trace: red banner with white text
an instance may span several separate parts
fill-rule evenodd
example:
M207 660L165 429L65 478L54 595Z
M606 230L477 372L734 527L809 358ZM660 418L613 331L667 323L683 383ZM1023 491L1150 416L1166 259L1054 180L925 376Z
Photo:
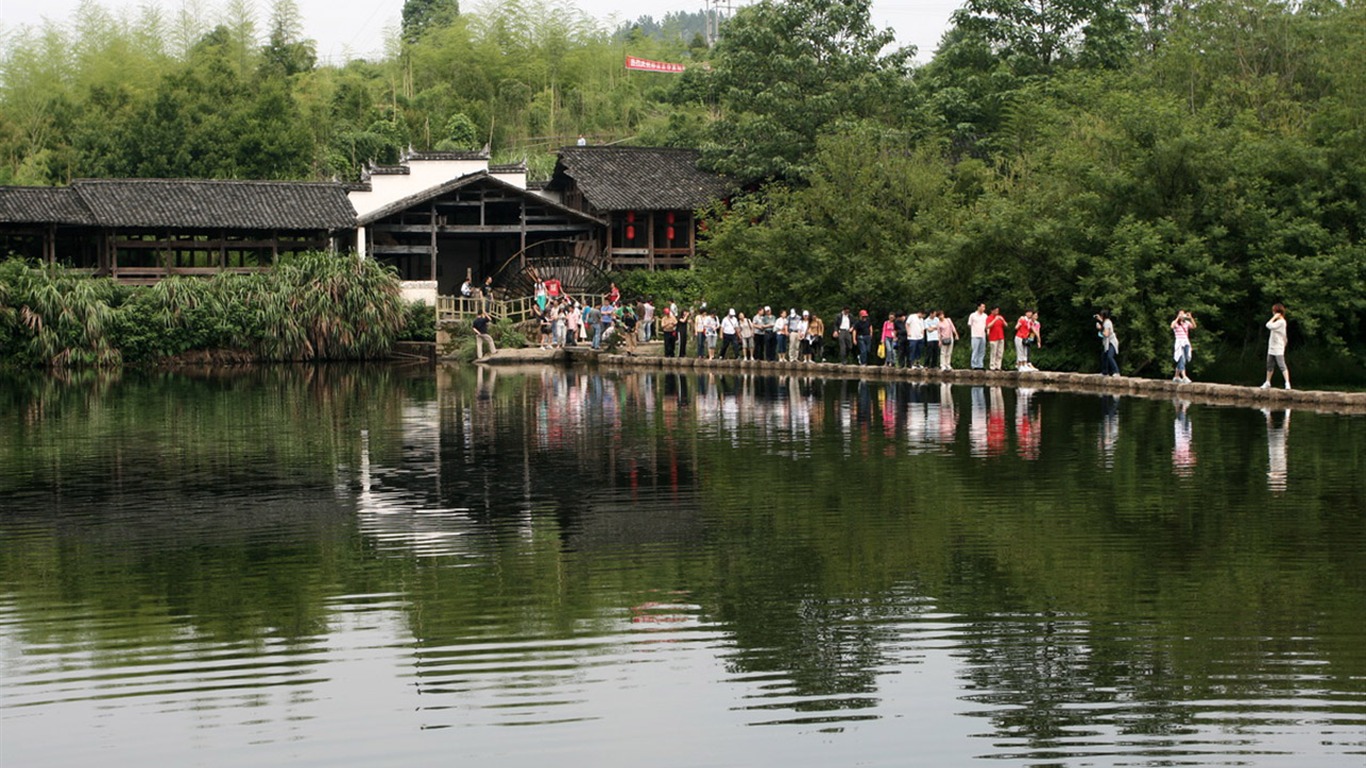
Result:
M686 67L682 64L654 61L627 55L625 58L625 69L632 70L671 73L682 73Z

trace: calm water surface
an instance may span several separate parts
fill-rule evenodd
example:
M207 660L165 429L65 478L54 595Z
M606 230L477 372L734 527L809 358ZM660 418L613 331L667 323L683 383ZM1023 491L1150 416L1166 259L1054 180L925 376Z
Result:
M267 370L222 377L177 374L0 382L0 764L10 766L270 765L705 766L761 765L1354 766L1366 759L1366 419L987 388L701 375L324 368Z

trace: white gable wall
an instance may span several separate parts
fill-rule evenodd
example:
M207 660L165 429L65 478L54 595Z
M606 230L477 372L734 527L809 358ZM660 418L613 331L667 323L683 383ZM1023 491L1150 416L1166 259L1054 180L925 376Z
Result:
M377 174L370 177L370 191L358 190L349 192L348 196L359 217L363 217L394 202L463 176L487 170L488 160L447 160L405 159L404 164L410 169L408 174ZM523 174L523 188L525 185L525 175Z

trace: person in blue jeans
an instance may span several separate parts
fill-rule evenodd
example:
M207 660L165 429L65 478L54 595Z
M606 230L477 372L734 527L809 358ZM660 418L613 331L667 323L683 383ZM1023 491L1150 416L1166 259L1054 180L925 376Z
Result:
M1097 331L1102 343L1101 376L1119 376L1120 370L1116 360L1119 350L1119 343L1110 314L1107 310L1103 310L1095 316Z

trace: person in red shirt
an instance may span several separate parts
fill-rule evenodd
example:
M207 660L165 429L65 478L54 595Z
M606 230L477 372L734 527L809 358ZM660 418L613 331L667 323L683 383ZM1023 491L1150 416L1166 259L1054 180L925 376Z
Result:
M1033 335L1033 322L1030 311L1026 311L1018 319L1016 324L1014 341L1016 354L1016 365L1018 371L1029 371L1034 370L1029 361L1029 341Z
M1004 351L1004 342L1007 322L1002 315L999 307L995 307L991 311L986 323L989 357L990 361L989 366L990 370L1001 371Z

